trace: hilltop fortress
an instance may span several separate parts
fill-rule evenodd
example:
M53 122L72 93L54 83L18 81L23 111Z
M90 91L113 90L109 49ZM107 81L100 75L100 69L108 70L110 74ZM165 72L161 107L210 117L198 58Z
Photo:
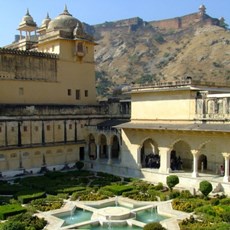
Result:
M210 17L210 16L206 14L206 8L203 4L199 7L199 11L188 15L168 19L153 21L146 22L141 19L142 18L136 17L117 21L113 22L107 22L103 24L103 27L130 27L131 30L136 28L139 26L143 26L150 25L155 28L164 29L185 29L195 24L206 25L215 25L220 26L224 25L224 18L222 17L219 19ZM100 25L95 25L98 26Z

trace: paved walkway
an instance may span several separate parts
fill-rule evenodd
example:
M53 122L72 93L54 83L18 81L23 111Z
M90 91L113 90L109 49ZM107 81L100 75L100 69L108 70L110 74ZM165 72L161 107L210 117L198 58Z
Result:
M192 177L192 172L184 171L178 171L176 170L169 173L168 174L164 173L160 173L158 169L144 168L142 168L141 171L143 175L143 179L147 181L151 182L155 184L159 182L161 182L166 185L166 177L169 175L176 175L179 177L180 183L175 187L177 188L186 189L190 191L191 193L196 192L198 192L199 188L199 183L204 180L206 180L212 183L213 187L213 193L220 193L222 192L226 194L226 195L230 195L230 182L224 182L223 180L223 176L218 175L216 174L212 174L209 172L199 172L199 174L196 178Z
M164 227L169 230L180 230L178 222L182 220L190 217L190 214L183 212L175 210L172 208L171 201L167 201L163 202L160 202L157 206L157 210L160 215L164 215L172 217L168 219L166 219L160 222L163 226Z

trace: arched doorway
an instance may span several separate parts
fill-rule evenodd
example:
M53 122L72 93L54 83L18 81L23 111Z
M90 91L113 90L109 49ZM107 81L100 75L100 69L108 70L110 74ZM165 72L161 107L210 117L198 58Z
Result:
M115 136L117 135L113 136L112 140L112 144L111 149L112 147L111 152L111 158L114 159L119 159L120 149L119 141L117 136Z
M170 155L170 168L173 170L191 170L192 168L193 162L193 158L191 153L191 149L188 143L182 140L178 140L173 146L173 148Z
M100 151L99 154L100 159L108 159L107 144L107 139L105 135L103 134L101 134L99 138Z
M207 170L207 162L208 164L207 156L203 154L202 153L199 157L198 162L198 171L199 169L202 173L204 170Z
M218 174L220 169L220 166L224 164L223 156L220 150L220 147L215 143L215 139L214 141L211 141L204 143L200 148L199 154L200 153L198 160L198 170L205 173Z
M140 152L141 156L141 163L142 167L151 168L159 168L160 166L160 160L159 151L157 145L153 140L149 138L150 139L145 140L142 145Z
M96 159L96 145L94 136L91 134L89 136L89 144L88 148L89 148L88 152L89 156L89 159L94 160Z

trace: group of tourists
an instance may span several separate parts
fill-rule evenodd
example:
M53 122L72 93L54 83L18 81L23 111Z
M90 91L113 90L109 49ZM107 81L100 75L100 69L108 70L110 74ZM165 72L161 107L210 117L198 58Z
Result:
M171 170L182 170L182 161L180 156L177 157L176 153L177 152L173 150L171 153L170 158L170 166Z
M150 168L159 168L160 166L160 158L159 154L149 153L151 154L145 155L145 167Z
M156 168L156 169L160 168L160 158L159 154L151 153L147 155L145 155L145 160L144 158L145 163L145 167L150 168ZM177 152L173 150L171 153L170 158L170 166L171 170L182 170L182 160L180 156L177 157L176 153Z

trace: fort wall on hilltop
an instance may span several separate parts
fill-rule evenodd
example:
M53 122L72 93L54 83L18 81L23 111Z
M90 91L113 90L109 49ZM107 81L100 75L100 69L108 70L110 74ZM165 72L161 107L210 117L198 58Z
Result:
M162 20L157 21L153 21L147 22L154 27L156 27L162 29L176 29L187 28L192 25L197 23L201 23L203 25L219 25L219 20L211 17L205 14L206 15L201 15L198 13L194 13L185 16Z
M168 19L153 21L146 22L141 19L141 18L137 17L121 20L120 20L113 22L108 22L95 26L101 26L104 28L112 28L126 27L135 28L139 26L151 25L152 27L162 29L184 29L188 28L192 25L198 24L203 25L215 25L220 26L221 23L219 19L213 18L206 14L206 10L205 6L201 5L198 12L187 15Z

